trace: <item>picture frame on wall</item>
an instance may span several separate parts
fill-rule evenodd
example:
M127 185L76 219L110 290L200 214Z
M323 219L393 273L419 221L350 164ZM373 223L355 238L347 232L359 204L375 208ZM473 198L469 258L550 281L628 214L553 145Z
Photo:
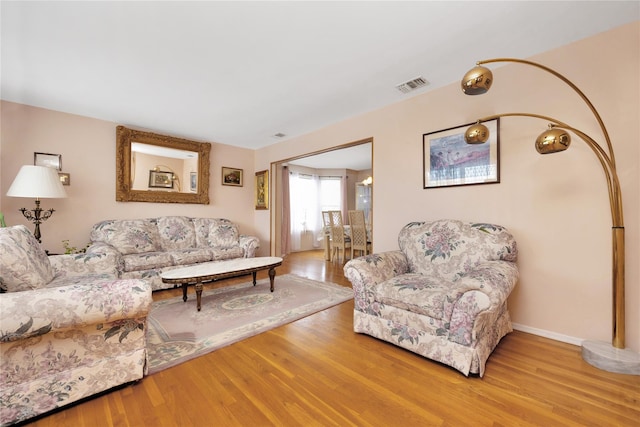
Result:
M197 172L190 172L190 191L193 192L197 192L197 180L198 176Z
M34 152L34 165L39 166L43 166L53 168L59 171L62 171L61 154L56 154L46 153Z
M268 174L268 170L264 170L255 173L255 210L264 210L268 209L268 193L269 189Z
M467 144L464 138L465 132L473 123L423 134L423 177L424 189L468 185L500 183L499 152L499 118L482 123L489 129L489 140L483 144Z
M222 185L232 186L236 186L243 187L243 169L227 167L222 167Z
M173 189L174 185L173 172L167 171L163 171L149 170L149 181L148 188L154 188Z
M70 174L68 173L58 173L59 178L62 184L63 185L67 186L70 185Z

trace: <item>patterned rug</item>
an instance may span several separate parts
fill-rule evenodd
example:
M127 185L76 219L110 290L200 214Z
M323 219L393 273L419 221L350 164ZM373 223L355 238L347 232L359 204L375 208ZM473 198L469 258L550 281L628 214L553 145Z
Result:
M204 291L202 297L202 310L197 312L195 292L190 286L187 301L183 303L182 296L154 302L148 318L147 341L149 373L154 373L210 352L238 341L310 315L353 298L353 289L326 282L320 282L293 275L288 274L275 277L275 289L273 293L269 291L269 279L258 280L256 287L250 282Z

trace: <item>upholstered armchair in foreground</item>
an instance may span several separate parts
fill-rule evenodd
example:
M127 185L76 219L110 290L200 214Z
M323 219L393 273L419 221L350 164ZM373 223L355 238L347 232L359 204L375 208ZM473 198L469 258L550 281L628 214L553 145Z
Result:
M439 220L432 222L411 222L401 229L398 239L400 249L366 256L349 261L344 268L345 276L351 281L354 291L354 331L381 339L452 367L467 375L471 373L483 376L487 359L502 337L512 331L511 321L507 308L507 299L518 279L518 270L516 265L517 247L513 237L505 228L498 225L447 220Z
M141 379L146 371L146 323L152 300L151 287L147 282L135 279L118 280L115 259L107 254L89 252L84 254L48 256L28 229L23 225L0 229L0 340L0 426L15 424L112 388Z

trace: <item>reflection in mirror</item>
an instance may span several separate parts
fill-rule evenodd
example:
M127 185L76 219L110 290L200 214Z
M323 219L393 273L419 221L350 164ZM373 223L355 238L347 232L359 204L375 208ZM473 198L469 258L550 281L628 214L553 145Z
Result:
M208 204L209 162L210 144L198 142L129 129L118 125L116 143L116 200L171 203L195 203Z
M198 153L196 152L169 148L136 142L131 142L131 165L132 169L131 182L131 189L136 190L166 191L190 193L195 192L190 186L191 173L198 173Z

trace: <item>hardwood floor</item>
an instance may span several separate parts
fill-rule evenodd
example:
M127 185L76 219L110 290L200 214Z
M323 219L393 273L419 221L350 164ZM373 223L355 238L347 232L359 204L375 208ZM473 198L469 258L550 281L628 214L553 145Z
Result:
M582 360L579 347L516 331L503 339L488 361L485 377L467 377L452 369L368 336L354 333L352 329L353 300L147 377L138 383L106 393L39 419L28 425L41 426L445 426L640 426L640 377L609 373L592 367ZM320 251L288 255L277 274L290 273L350 286L343 274L341 265L324 261ZM155 300L180 295L180 290L155 292Z

